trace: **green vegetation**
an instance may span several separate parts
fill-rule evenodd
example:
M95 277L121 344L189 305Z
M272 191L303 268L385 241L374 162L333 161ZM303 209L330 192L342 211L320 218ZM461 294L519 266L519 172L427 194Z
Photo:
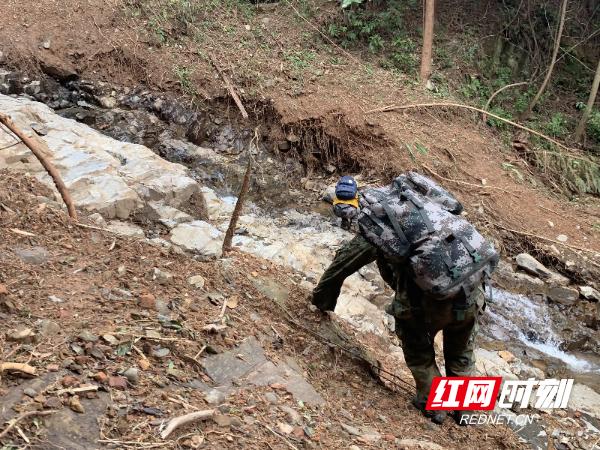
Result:
M367 8L357 7L363 0L344 0L342 7L347 8L341 16L326 25L325 33L345 48L355 48L361 46L366 46L371 54L378 56L380 65L384 68L404 73L414 74L418 61L418 47L416 42L409 36L404 23L405 12L416 5L415 0L404 1L398 0L390 0L381 7Z
M175 66L173 69L175 75L179 83L181 90L185 93L189 95L194 96L197 94L196 90L190 78L194 70L184 66Z
M587 123L587 130L588 136L592 139L597 143L600 144L600 110L593 110L591 113Z

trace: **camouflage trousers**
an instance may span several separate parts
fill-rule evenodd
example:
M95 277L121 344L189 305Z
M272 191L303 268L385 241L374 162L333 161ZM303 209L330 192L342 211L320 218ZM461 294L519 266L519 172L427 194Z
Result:
M434 338L438 332L443 331L443 341L444 357L447 376L466 376L472 373L475 360L473 352L475 338L478 328L478 320L484 306L483 289L477 289L462 302L464 309L458 319L455 309L456 302L449 300L441 301L427 298L408 276L405 268L400 264L391 264L378 254L377 249L367 242L361 235L357 235L338 250L333 261L323 274L313 293L312 303L322 310L334 310L344 280L364 266L375 261L384 280L395 292L394 299L386 311L396 318L396 332L401 342L406 363L415 380L417 388L417 403L425 402L434 377L441 375L435 360Z
M472 374L475 362L474 350L475 340L478 330L478 321L484 306L484 298L483 289L478 288L466 300L466 308L461 318L457 319L452 300L442 301L430 299L423 297L415 299L410 296L411 306L410 316L396 317L396 333L401 340L405 361L415 380L417 390L416 403L420 406L424 406L428 396L433 378L441 374L435 360L434 338L441 331L443 335L443 353L445 365L446 376L468 376ZM396 297L392 305L397 301Z

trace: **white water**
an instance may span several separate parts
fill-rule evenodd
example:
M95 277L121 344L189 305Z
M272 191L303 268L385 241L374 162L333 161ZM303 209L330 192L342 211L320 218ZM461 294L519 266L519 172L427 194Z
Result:
M560 337L554 326L546 303L538 303L525 296L493 288L492 293L492 301L488 305L486 312L491 318L493 323L504 329L512 338L517 340L526 346L551 357L561 361L568 365L571 370L582 373L587 372L600 373L600 367L592 363L559 349L564 342ZM488 288L487 292L488 298L491 292Z

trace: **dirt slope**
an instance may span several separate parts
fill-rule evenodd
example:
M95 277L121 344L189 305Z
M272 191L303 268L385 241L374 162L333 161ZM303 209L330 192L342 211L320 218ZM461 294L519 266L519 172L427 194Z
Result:
M461 428L450 422L441 427L433 426L411 407L408 394L394 393L376 383L367 370L290 323L263 286L275 286L274 291L286 293L278 298L311 329L318 330L318 324L307 308L307 294L296 285L292 275L276 269L268 262L237 253L221 261L203 263L138 241L71 225L64 213L38 201L46 192L35 180L2 172L0 176L0 316L2 324L0 361L31 364L36 370L36 378L5 371L0 381L1 424L26 411L51 410L57 411L33 424L30 418L19 423L20 433L15 429L0 440L3 444L21 445L26 437L34 448L195 448L202 440L207 448L288 448L289 444L311 448L346 448L354 442L365 448L391 448L397 439L415 439L437 443L446 448L520 448L511 431L500 427ZM261 344L268 359L293 365L326 401L322 407L296 401L279 383L268 383L263 387L244 385L209 405L205 393L213 384L203 359L207 352L221 355L253 336ZM179 429L164 443L157 435L161 423L173 416L218 406L219 419ZM75 394L63 390L91 386L94 390L77 394L84 412L77 412ZM186 279L197 274L206 281L202 289L190 285ZM137 375L124 383L123 370L137 369ZM227 327L216 333L204 329L213 322ZM353 427L362 430L357 436L348 431Z

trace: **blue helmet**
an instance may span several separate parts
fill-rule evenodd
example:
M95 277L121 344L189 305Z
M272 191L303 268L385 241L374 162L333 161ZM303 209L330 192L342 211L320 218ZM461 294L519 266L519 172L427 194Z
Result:
M352 176L342 176L336 185L335 193L337 198L341 200L350 200L355 198L357 194L358 190L357 182L355 180Z

